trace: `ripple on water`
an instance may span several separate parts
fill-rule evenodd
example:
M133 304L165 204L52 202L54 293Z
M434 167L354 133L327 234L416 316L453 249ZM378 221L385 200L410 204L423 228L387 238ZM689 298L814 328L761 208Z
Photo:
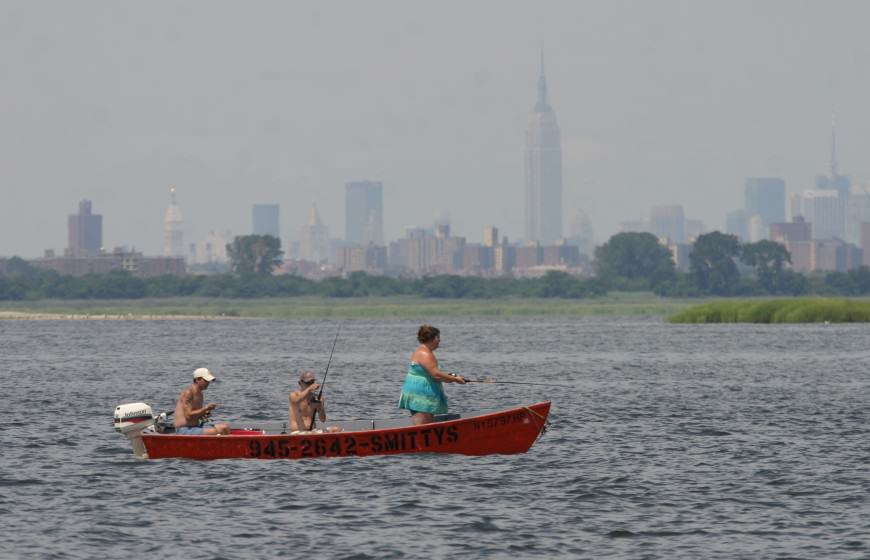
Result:
M858 558L868 556L870 450L866 442L870 386L863 368L864 330L811 326L670 325L654 318L496 318L436 320L446 338L438 354L444 367L513 381L552 380L570 389L505 385L446 387L455 410L490 409L552 398L551 428L527 455L491 457L409 456L296 462L194 461L142 461L134 459L124 438L112 431L110 419L116 403L146 401L157 410L168 410L194 368L203 364L223 374L205 395L219 404L220 419L282 419L293 375L304 368L322 372L335 332L335 321L20 322L0 322L0 348L9 348L0 382L8 419L0 428L0 511L5 523L0 557L80 559L126 555L200 558L281 557L303 551L325 551L333 558L406 558L410 557L747 558ZM330 369L328 391L331 415L354 418L399 416L394 405L418 321L346 320ZM89 426L58 424L72 413Z

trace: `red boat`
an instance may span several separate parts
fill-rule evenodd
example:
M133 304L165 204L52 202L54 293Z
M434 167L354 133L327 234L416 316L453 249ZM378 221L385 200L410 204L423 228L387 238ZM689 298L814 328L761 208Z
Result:
M526 452L545 430L551 402L545 402L498 411L478 413L466 416L455 414L436 416L433 423L416 426L411 424L409 419L367 420L327 423L327 429L338 431L282 433L282 425L259 425L245 429L233 429L230 435L178 435L161 429L159 419L151 415L151 408L143 403L120 405L115 412L115 429L130 439L137 457L155 459L166 458L213 459L288 459L385 455L409 453L452 453L468 455L513 454Z

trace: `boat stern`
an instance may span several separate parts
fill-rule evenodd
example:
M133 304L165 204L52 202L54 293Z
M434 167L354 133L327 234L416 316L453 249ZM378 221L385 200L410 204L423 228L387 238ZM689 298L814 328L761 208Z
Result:
M113 423L115 431L124 435L130 442L133 448L134 455L138 458L147 459L148 455L143 442L141 435L143 431L152 427L155 422L152 409L148 404L139 402L118 405L115 410Z

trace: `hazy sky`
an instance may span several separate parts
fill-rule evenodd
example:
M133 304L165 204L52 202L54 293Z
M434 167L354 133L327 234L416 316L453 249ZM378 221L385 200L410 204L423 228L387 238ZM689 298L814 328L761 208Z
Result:
M747 176L781 176L791 193L808 186L829 167L831 114L837 113L839 168L861 183L870 178L870 2L657 1L653 2L360 1L334 2L38 2L6 0L0 8L0 255L40 256L45 248L61 251L67 245L66 217L87 197L104 219L104 246L128 245L154 255L162 251L162 223L170 185L176 185L189 241L203 238L211 228L249 234L252 203L280 202L283 240L295 238L314 201L333 237L344 236L344 182L358 178L384 181L385 237L396 238L410 225L430 225L437 210L446 209L459 233L479 242L484 225L495 224L514 240L523 234L523 134L535 101L540 49L545 51L550 99L562 130L565 224L579 206L591 216L599 243L616 231L618 221L646 217L652 205L677 203L712 228L724 228L724 212L742 206L743 182Z

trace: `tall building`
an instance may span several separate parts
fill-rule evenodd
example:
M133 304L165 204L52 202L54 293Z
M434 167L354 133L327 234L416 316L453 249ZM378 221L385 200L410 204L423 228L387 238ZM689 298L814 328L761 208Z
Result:
M68 254L74 257L80 257L91 256L99 254L102 248L102 216L92 214L92 204L90 200L81 200L79 204L78 214L68 215Z
M666 205L664 206L657 206L652 209L650 221L650 231L658 238L665 238L674 243L683 243L685 239L685 220L682 206L678 205Z
M483 246L488 247L493 247L499 244L499 234L497 226L487 226L484 230L484 235Z
M863 255L864 259L863 262L864 266L870 266L870 223L862 223L861 225L860 232L861 246L863 250Z
M816 224L813 217L806 215L807 220L813 223L814 239L831 239L835 238L845 240L847 236L847 209L850 205L850 194L851 178L838 172L836 153L836 130L835 123L832 117L831 139L830 176L820 175L816 177L816 192L835 192L838 202L825 199L824 210L826 224ZM805 213L807 202L807 197L802 195ZM817 237L821 235L827 235L827 231L831 234L826 237Z
M346 219L345 238L347 242L360 245L367 245L371 243L378 245L384 245L383 225L383 186L381 182L371 181L354 181L346 183Z
M547 100L547 88L542 53L540 73L538 84L538 98L526 130L525 141L525 233L526 241L552 244L562 237L562 168L560 132L555 115Z
M299 259L317 263L324 263L329 261L330 253L330 244L327 226L322 223L316 205L312 205L309 211L306 225L302 227L301 238L299 248Z
M739 240L746 242L748 239L748 225L746 217L746 212L743 210L734 210L726 214L726 233L728 234L737 236Z
M845 239L845 201L836 190L828 189L807 189L802 192L802 214L808 222L812 224L813 240Z
M173 185L170 189L170 202L165 212L164 219L164 256L179 257L185 257L185 251L183 235L183 218L181 210L176 201L176 189Z
M857 187L854 184L849 195L847 207L847 226L846 239L852 243L861 244L862 234L861 232L863 224L870 222L870 191L867 186Z
M252 233L255 235L268 235L280 239L280 230L279 219L280 209L278 204L254 204L252 208Z
M778 178L747 178L745 182L745 201L744 208L747 224L751 223L752 217L757 215L760 219L761 227L765 237L769 225L773 223L781 223L785 221L785 180Z
M816 176L816 188L833 190L837 191L840 196L846 198L848 197L851 184L851 176L838 174L838 163L836 157L836 126L834 118L832 116L831 139L831 153L829 167L830 176L820 175Z
M577 208L569 223L568 241L572 244L577 246L580 253L590 255L594 254L595 242L594 232L591 220L583 209Z

